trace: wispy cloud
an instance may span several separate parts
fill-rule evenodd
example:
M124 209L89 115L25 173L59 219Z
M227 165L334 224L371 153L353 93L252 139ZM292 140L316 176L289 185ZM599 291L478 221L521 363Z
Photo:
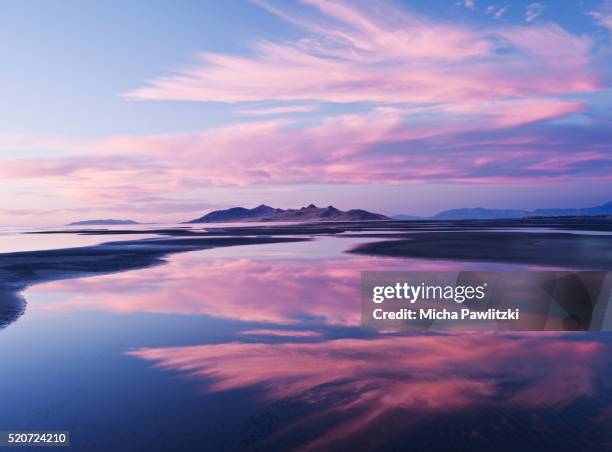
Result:
M237 110L238 113L248 115L276 115L281 114L302 113L315 111L319 107L315 105L292 105L290 106L284 106L264 108L246 109Z
M545 127L538 124L583 111L583 103L550 99L526 99L438 105L438 116L422 117L398 108L380 108L367 113L332 116L307 126L280 120L243 124L200 132L136 137L118 137L92 141L83 145L89 154L85 157L33 159L3 159L0 168L2 180L27 179L40 185L57 187L66 196L93 204L122 201L127 205L152 205L161 211L199 208L194 200L183 197L174 204L166 199L208 187L240 187L261 184L356 183L407 183L433 181L478 183L521 182L540 184L567 179L609 180L612 158L602 145L609 137L591 132L592 137L579 143L559 144L562 137L569 136L562 125Z
M588 64L592 42L588 37L574 35L555 25L493 27L489 29L472 28L464 25L436 22L395 6L385 4L375 8L368 4L360 8L351 3L308 0L311 9L300 14L285 11L280 7L258 2L270 12L300 28L305 36L291 43L284 41L262 41L252 44L253 54L246 56L205 53L198 56L196 64L173 76L154 79L145 86L127 93L130 98L234 102L314 100L324 102L430 103L500 99L509 96L537 96L560 93L593 91L599 86ZM489 11L493 17L501 18L508 6Z
M592 11L585 14L592 16L597 24L612 31L612 0L605 0L602 7L599 11Z
M526 7L525 14L525 19L527 22L531 22L541 15L545 7L542 3L531 3Z
M485 11L488 15L492 16L495 19L501 19L508 10L510 8L510 4L500 7L492 5L488 6Z
M463 0L455 4L463 6L466 8L471 9L475 9L476 7L476 1L474 0Z

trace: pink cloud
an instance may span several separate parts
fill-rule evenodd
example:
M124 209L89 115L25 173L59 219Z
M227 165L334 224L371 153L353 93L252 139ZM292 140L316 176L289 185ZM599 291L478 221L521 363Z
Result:
M583 109L582 103L545 99L533 99L439 106L448 115L441 119L412 122L410 117L405 117L402 109L380 108L370 113L328 117L318 124L303 127L283 121L272 121L244 124L201 132L135 137L119 137L95 141L85 145L91 154L86 157L35 159L4 159L0 173L5 178L74 177L80 190L89 183L103 183L111 192L114 187L123 192L133 187L136 196L148 193L147 186L154 191L179 191L197 187L239 185L258 183L358 182L385 182L416 181L433 178L461 178L466 176L460 153L453 155L425 155L407 143L403 149L392 154L371 153L371 147L384 147L404 142L430 140L435 142L472 131L492 130L560 117ZM136 186L126 181L139 180Z
M380 107L366 113L325 117L317 123L305 125L281 119L236 125L199 132L141 136L120 136L82 142L65 140L71 155L55 158L6 158L1 160L0 175L4 181L27 181L42 193L52 188L57 195L73 202L86 203L88 209L107 208L114 213L123 207L127 212L144 214L200 211L205 207L198 190L208 187L242 187L262 185L289 185L319 183L382 183L393 184L438 181L458 183L516 183L542 184L563 180L610 180L610 171L605 171L611 160L602 143L564 144L563 136L553 139L543 136L541 128L524 132L521 127L582 112L585 107L581 102L542 98L440 104L436 108L436 115L429 115L427 109L416 108ZM33 150L40 140L33 140Z
M286 106L265 108L247 109L242 109L237 111L238 113L248 115L273 115L291 113L300 113L309 112L313 111L317 109L317 105L292 105L290 106Z
M521 99L472 103L460 103L441 106L439 110L455 113L478 115L485 122L480 124L482 128L511 127L538 121L554 119L574 113L582 112L585 108L582 103L553 99L529 98L531 99Z
M435 22L390 4L377 5L309 0L310 11L291 13L263 2L256 2L264 8L304 30L307 35L292 43L260 42L254 45L254 53L248 57L205 53L199 56L197 64L174 75L153 80L146 86L130 92L128 96L143 99L188 100L233 102L264 100L313 100L336 102L366 101L384 103L466 102L501 99L508 96L518 97L593 91L600 85L588 64L591 44L590 38L570 34L557 25L505 26L481 30L463 25Z
M585 14L592 16L597 24L612 31L612 0L605 0L602 7L599 11L592 11Z

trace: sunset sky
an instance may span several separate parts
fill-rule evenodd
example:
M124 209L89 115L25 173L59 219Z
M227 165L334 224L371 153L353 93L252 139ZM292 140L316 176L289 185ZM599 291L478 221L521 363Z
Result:
M91 218L128 218L141 221L184 221L213 209L264 203L285 208L313 203L344 208L364 208L382 213L427 215L455 207L519 208L592 206L612 199L612 1L591 0L543 1L436 0L386 1L150 1L109 2L6 0L0 6L0 189L0 226L50 225Z

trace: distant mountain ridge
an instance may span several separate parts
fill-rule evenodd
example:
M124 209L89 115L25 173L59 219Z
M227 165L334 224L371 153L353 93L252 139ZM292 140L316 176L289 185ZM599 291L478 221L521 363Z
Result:
M479 219L483 220L502 219L517 219L529 217L543 217L576 216L612 215L612 201L598 206L583 208L553 209L520 210L510 209L465 208L445 210L431 217L413 217L409 215L396 215L392 218L401 220L416 219L447 220L454 220Z
M440 212L430 217L423 217L401 214L390 217L360 209L353 209L346 211L342 211L332 206L324 207L318 207L313 204L297 209L286 209L274 208L263 204L251 209L242 207L235 207L227 209L213 211L203 216L185 223L257 222L297 222L320 221L360 221L401 220L478 220L517 219L531 217L591 216L602 215L612 215L612 200L601 205L584 208L550 209L543 208L532 210L504 209L470 208L451 209ZM120 219L95 219L69 223L68 226L117 225L133 225L142 224L132 220Z
M309 206L298 209L286 209L274 208L263 204L252 209L242 207L238 207L222 210L213 211L199 218L186 222L187 223L207 223L230 222L292 222L321 221L359 221L382 220L389 220L389 217L359 209L354 209L346 211L342 211L332 206L322 208L311 204Z
M73 222L68 224L68 226L73 226L94 225L135 225L141 223L132 220L110 219L99 219L97 220L88 220Z
M464 208L460 209L452 209L441 212L431 217L431 219L440 220L478 219L508 219L523 218L529 215L528 211L521 210L505 209L468 208Z

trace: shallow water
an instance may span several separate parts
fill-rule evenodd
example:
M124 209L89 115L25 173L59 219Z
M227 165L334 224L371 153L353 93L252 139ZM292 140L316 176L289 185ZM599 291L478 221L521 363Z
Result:
M359 288L361 270L516 270L541 266L384 258L343 253L346 249L372 239L323 236L309 242L240 246L169 255L164 265L119 273L45 283L28 288L24 294L28 304L25 315L0 333L0 353L4 360L0 377L0 424L3 430L69 430L74 450L209 450L266 449L447 450L452 447L470 450L595 450L612 440L607 434L612 421L612 337L606 333L552 334L377 335L359 328L360 305ZM91 236L106 242L114 237ZM76 243L82 238L67 236Z
M106 242L111 241L112 237L101 235L89 235L73 233L61 234L45 234L33 233L41 230L38 228L0 228L0 253L7 253L23 251L30 251L50 249L59 249L75 247L95 245ZM66 231L83 229L104 231L111 230L125 230L146 231L148 229L158 229L159 225L151 225L105 226L93 226L85 227L81 226L61 227L51 227L43 229L46 231ZM156 237L155 234L142 233L128 236L135 240ZM177 225L175 225L163 225L169 227Z

